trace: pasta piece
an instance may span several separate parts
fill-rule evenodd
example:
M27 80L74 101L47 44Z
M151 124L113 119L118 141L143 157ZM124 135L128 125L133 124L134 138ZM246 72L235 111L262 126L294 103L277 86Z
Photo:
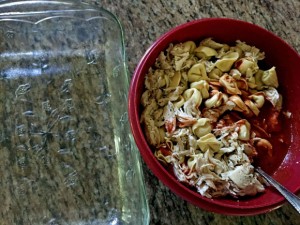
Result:
M151 93L150 90L145 90L147 91L144 91L141 97L141 103L143 107L145 107L150 104Z
M187 89L184 93L183 96L185 100L185 102L183 106L184 112L190 115L198 117L200 113L199 108L200 105L202 101L202 97L200 92L195 88L189 88L191 89Z
M248 95L249 100L246 100L245 103L252 112L253 112L257 117L260 111L259 109L263 107L265 100L265 96L263 92L258 92L253 94L249 96Z
M158 109L158 105L156 101L153 99L152 99L148 102L150 102L144 109L141 115L140 122L142 123L148 118L152 118L153 116L154 111Z
M195 88L190 88L186 90L183 94L183 96L186 102L192 100L194 102L195 106L195 107L199 107L202 101L202 97L200 92Z
M209 97L209 91L208 93L209 87L209 85L207 81L205 80L199 80L201 81L196 81L191 83L190 86L191 88L195 88L199 91L200 91L202 98L205 99Z
M167 59L167 58L164 53L165 52L161 52L158 57L155 64L156 67L161 69L164 70L172 69L172 65L171 64Z
M174 108L178 109L182 107L184 105L185 101L182 95L181 94L177 100L173 102L174 106Z
M205 46L215 49L219 49L223 47L225 45L217 42L216 42L210 38L207 38L205 39L200 42L200 46Z
M172 47L170 51L170 53L174 56L181 56L181 55L186 53L190 54L191 53L195 50L196 46L196 44L192 41L185 41L187 42L177 44Z
M212 90L220 90L222 86L219 81L209 81L209 85Z
M197 164L200 157L203 157L203 154L193 154L195 155L191 155L187 162L187 165L190 171L194 171L197 169L195 169Z
M229 97L229 100L235 104L235 108L234 106L233 110L241 112L245 115L249 117L253 116L252 115L252 113L241 98L237 95L233 95Z
M196 48L195 51L194 50L196 56L201 59L210 59L212 57L217 55L217 51L215 49L205 46L200 46Z
M175 63L174 61L175 66L174 67L176 71L180 71L184 66L184 64L188 59L190 56L188 52L184 53L180 54L182 55L175 55L174 60L175 58Z
M235 79L236 83L237 83L237 87L241 90L243 90L248 91L249 85L248 87L248 82L243 78L239 78L241 79Z
M174 75L171 77L170 76L170 81L168 87L175 87L179 86L181 79L181 73L178 71L176 71Z
M246 56L251 57L255 60L257 61L258 60L263 60L265 57L265 53L260 51L259 49L254 46L247 45L245 42L242 42L239 40L236 41L236 46L240 48L244 52Z
M256 74L254 75L255 83L256 87L255 88L260 91L261 89L262 91L265 87L265 85L262 81L262 78L264 71L262 70L258 70Z
M231 52L227 53L220 59L216 61L215 66L221 70L222 72L226 72L230 71L231 68L237 59L238 59L239 55L237 52Z
M165 86L166 82L164 78L164 71L159 69L158 69L154 71L150 69L148 75L145 80L145 85L148 90L154 90Z
M212 97L206 100L205 102L205 106L208 108L216 108L220 106L225 103L228 99L228 96L225 94L219 91L215 91L217 90L213 91L212 92Z
M211 132L212 130L212 126L209 119L207 118L200 118L200 120L199 118L195 124L193 124L192 129L193 133L199 138Z
M159 145L164 142L165 134L165 133L164 129L156 126L154 120L151 118L147 118L144 122L145 125L144 128L147 140L150 145L155 146Z
M163 126L165 122L164 121L164 109L162 108L158 108L158 109L154 111L153 116L154 122L155 120L155 126L159 127Z
M233 52L237 52L239 54L239 58L245 57L244 56L245 54L243 50L237 46L231 46L229 50L229 51Z
M250 131L251 127L249 122L247 120L243 119L244 120L240 120L235 123L239 126L238 135L238 139L244 141L249 141L250 137Z
M246 58L243 58L236 61L235 65L236 69L238 69L239 70L241 74L247 74L247 76L251 76L257 72L259 68L256 62L253 61Z
M225 161L222 161L214 157L215 153L210 150L209 150L205 152L205 157L207 157L208 161L214 165L214 167L213 171L217 174L219 175L220 174L223 172L228 170L228 166L226 165Z
M232 51L228 51L230 50L230 46L226 45L228 44L223 44L223 47L218 50L218 55L215 57L219 59L222 58L222 57Z
M254 142L253 145L261 151L261 150L266 151L269 156L272 156L273 152L272 151L273 148L270 142L267 140L263 138L254 138Z
M169 150L164 148L160 148L157 152L156 150L154 154L157 159L165 165L167 165L172 162L172 155L171 157L172 152Z
M275 68L276 67L272 67L272 68L268 70L263 72L262 78L262 82L266 85L272 87L277 88L279 84L278 83L277 74Z
M251 101L247 99L246 101L245 99L245 104L257 117L259 115L260 111L256 105Z
M231 69L229 73L229 75L231 75L234 79L238 80L241 79L242 75L240 71L237 69Z
M189 82L193 82L202 80L206 80L208 79L205 67L206 66L202 63L198 63L194 65L193 65L188 72L188 80Z
M223 72L218 68L214 68L209 72L208 76L210 79L214 79L219 80L219 79L223 74Z
M277 90L273 87L269 87L268 89L263 91L263 92L265 95L267 100L270 101L273 106L276 107L276 106L279 102L280 100L280 96Z
M191 41L187 41L182 44L184 49L190 53L193 53L195 51L196 47L196 46L195 42Z
M258 108L262 108L265 102L265 96L263 92L257 92L249 96L249 99L252 100L257 107Z
M247 44L246 43L239 40L236 41L236 46L240 48L243 52L250 52L251 50L251 46Z
M240 95L241 93L241 92L238 87L237 84L236 80L227 74L224 74L220 79L219 81L220 83L225 89L228 94L236 95Z
M209 133L201 137L197 140L198 145L203 153L209 150L213 152L218 152L220 150L221 146L221 144L212 133Z

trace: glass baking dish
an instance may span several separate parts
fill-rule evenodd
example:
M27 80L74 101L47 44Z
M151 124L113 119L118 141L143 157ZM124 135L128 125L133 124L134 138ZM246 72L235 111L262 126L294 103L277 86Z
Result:
M0 167L1 180L0 185L0 224L112 224L132 224L141 225L149 223L149 213L141 169L139 155L130 132L127 116L127 95L129 83L125 58L122 28L116 17L109 12L84 3L68 1L1 1L0 6Z

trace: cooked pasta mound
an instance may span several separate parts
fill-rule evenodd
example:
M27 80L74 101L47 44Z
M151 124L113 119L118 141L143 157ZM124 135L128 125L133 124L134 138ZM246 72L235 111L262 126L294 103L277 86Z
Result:
M175 44L170 44L168 48L160 53L155 63L145 77L145 89L141 97L142 113L140 118L147 141L154 151L155 157L163 164L170 168L179 181L195 189L203 196L211 198L229 195L236 197L248 195L254 195L265 190L263 179L256 173L252 164L258 149L263 149L266 154L272 154L272 145L269 139L271 131L254 123L255 119L259 117L261 111L266 104L270 105L272 109L272 122L269 128L278 124L278 118L282 105L282 96L277 92L278 82L275 66L264 70L259 67L258 62L264 59L265 55L260 49L237 40L234 46L217 42L210 38L201 41L198 46L192 41Z

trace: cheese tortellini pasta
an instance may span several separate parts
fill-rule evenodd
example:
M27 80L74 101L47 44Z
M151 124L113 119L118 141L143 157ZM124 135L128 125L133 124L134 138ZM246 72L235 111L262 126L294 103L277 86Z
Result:
M155 157L165 165L171 165L174 173L178 180L196 189L200 194L209 198L230 195L235 197L247 195L253 195L264 191L264 183L251 164L259 148L267 149L267 154L272 153L272 145L268 139L269 131L262 127L258 128L252 125L251 121L260 117L261 111L266 105L273 107L274 111L280 113L282 106L282 97L277 89L279 85L277 77L276 68L272 67L265 70L259 67L259 61L264 60L265 54L260 49L238 40L231 46L208 38L201 41L198 45L192 40L177 44L171 43L168 48L160 53L155 64L148 72L145 79L145 89L141 97L142 112L140 118L148 143L153 149Z

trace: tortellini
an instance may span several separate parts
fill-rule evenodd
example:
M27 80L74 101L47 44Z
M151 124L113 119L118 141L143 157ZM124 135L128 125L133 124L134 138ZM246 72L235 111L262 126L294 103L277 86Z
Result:
M199 118L195 124L193 124L192 128L193 134L200 138L205 135L211 133L212 129L211 121L207 118Z
M220 150L221 146L221 142L219 142L216 138L214 134L210 133L207 134L199 138L197 142L201 150L201 151L205 152L209 150L213 152L218 152Z
M205 39L200 42L200 46L205 46L209 47L213 49L220 49L225 46L223 45L225 44L223 44L216 42L210 38L206 38L208 39Z
M236 52L229 52L223 56L218 60L217 60L215 64L217 68L218 68L223 72L227 72L231 69L233 64L235 63L239 56L240 55Z
M191 88L195 88L199 91L200 91L202 98L205 99L209 97L209 86L208 82L204 80L199 80L201 81L196 81L191 83L190 86Z
M262 82L266 85L274 88L277 88L279 84L278 83L277 74L275 68L276 67L272 67L272 68L268 70L263 72L262 78Z
M242 74L249 76L247 77L251 76L257 72L259 68L256 62L247 58L243 58L236 62L237 65L236 66L237 70Z
M239 94L240 96L241 92L239 88L238 89L238 84L234 78L227 74L225 74L221 77L220 77L219 81L221 85L222 85L227 93L230 94L234 95L235 94Z
M176 178L188 185L194 187L200 194L209 198L224 196L229 194L235 197L254 194L264 191L264 187L251 165L254 157L258 154L256 150L261 147L268 150L268 154L272 154L272 145L266 138L269 134L262 128L258 128L264 137L259 132L255 131L249 120L259 118L262 109L268 101L277 114L281 111L283 98L276 89L279 85L275 66L265 70L259 68L259 61L264 59L265 55L260 49L238 40L233 46L215 41L211 38L206 38L198 45L193 41L188 41L176 44L170 44L168 48L160 53L153 67L149 69L145 79L145 89L141 96L142 113L140 119L148 143L153 148L155 157L166 166L172 166Z
M225 94L219 91L215 90L213 91L212 92L212 97L206 100L205 102L205 106L208 108L216 108L227 102L228 98L229 97Z
M195 49L195 55L199 58L210 59L212 57L217 55L217 51L215 49L205 46L199 46L199 47Z
M188 80L189 82L193 82L202 80L206 80L208 79L207 74L204 63L199 63L195 64L189 69L188 74Z

